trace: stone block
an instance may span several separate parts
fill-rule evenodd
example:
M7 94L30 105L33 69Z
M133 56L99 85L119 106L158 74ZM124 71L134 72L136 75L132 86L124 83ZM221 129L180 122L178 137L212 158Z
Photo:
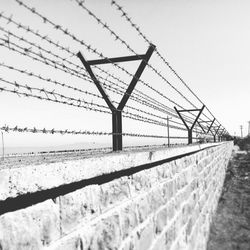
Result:
M28 166L26 167L10 169L10 191L9 193L10 197L15 197L21 194L36 192L41 190L45 190L50 188L53 187L59 186L63 181L62 175L59 166L55 167L52 172L46 165L43 169L38 166Z
M164 164L159 166L159 168L158 166L156 170L157 174L157 177L159 181L163 181L171 179L173 175L172 176L171 167L173 166L174 162L167 162L169 163L164 163Z
M65 239L67 240L62 239L59 244L55 247L54 246L53 250L87 250L87 245L89 245L89 243L85 243L82 238L82 237L77 235L78 236L76 236L69 238Z
M164 200L162 196L161 189L159 188L155 188L148 193L148 197L147 198L150 205L150 210L151 212L155 212L155 211L160 208L159 207L165 204Z
M168 220L170 220L174 217L175 213L175 202L173 198L167 205L167 208Z
M141 230L137 232L135 240L135 249L146 250L148 250L150 247L154 238L153 221L151 220L149 220L147 224Z
M93 186L88 186L81 189L60 197L61 224L62 232L64 235L72 231L80 224L94 218L100 214L100 204L96 198L98 194L100 187L96 185L91 185Z
M155 232L156 234L160 234L163 230L166 225L167 225L168 217L168 212L167 207L165 207L161 209L155 216Z
M162 196L165 203L169 201L174 195L174 186L175 184L173 180L170 180L163 184L162 192Z
M147 195L142 196L139 200L138 200L136 204L137 204L138 216L139 222L142 223L148 216L151 212L150 207L151 209L151 206L148 199L147 200Z
M120 250L137 250L135 249L134 238L132 237L128 240L130 241L126 241L121 248L118 249Z
M165 239L164 235L159 235L161 236L157 237L154 243L154 244L151 249L153 250L157 250L166 249L165 240Z
M125 207L121 209L120 214L121 227L122 235L123 239L129 236L129 235L135 228L138 224L138 216L136 207L135 203L130 203Z
M175 240L177 235L176 233L175 223L172 223L172 224L167 230L165 233L165 244L167 249L171 249L170 248Z
M95 225L91 226L93 233L85 236L88 238L87 241L90 244L86 246L86 249L91 250L97 250L102 249L104 250L109 249L116 250L120 247L122 240L122 236L120 228L119 217L119 215L115 213L108 217L97 222Z
M107 183L101 185L100 196L99 194L100 202L99 200L102 213L108 210L123 201L130 198L131 197L129 183L128 177L122 177L124 178L117 179Z
M130 188L132 197L134 197L143 192L148 192L154 185L154 184L158 182L158 180L157 171L154 169L147 169L149 170L142 171L132 175L131 177Z
M8 169L4 169L0 170L0 200L4 200L9 197L10 187L10 174Z
M28 208L17 211L4 214L0 218L0 249L19 249L17 250L35 249L39 250L44 246L48 246L52 241L57 240L60 236L59 212L59 208L58 204L55 204L51 199L42 203L37 204Z

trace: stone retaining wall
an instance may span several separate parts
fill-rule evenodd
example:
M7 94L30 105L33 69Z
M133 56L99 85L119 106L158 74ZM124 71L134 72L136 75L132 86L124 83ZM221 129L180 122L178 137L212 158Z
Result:
M42 249L57 250L61 249L70 250L114 249L127 250L138 249L142 250L175 249L206 249L206 245L211 219L216 208L224 180L225 172L232 149L232 142L196 145L170 149L164 149L147 152L113 153L81 160L50 163L0 170L0 250Z

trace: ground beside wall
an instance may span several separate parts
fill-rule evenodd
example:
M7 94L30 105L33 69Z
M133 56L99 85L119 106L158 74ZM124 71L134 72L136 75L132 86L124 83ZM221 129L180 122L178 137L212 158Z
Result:
M212 216L216 208L224 180L226 167L231 154L232 142L224 142L215 144L194 145L181 148L156 150L145 152L139 152L105 155L95 158L57 163L52 163L42 166L26 166L22 168L6 169L0 170L0 250L19 249L48 249L52 250L69 249L114 249L127 250L138 249L142 250L175 249L205 249Z
M236 151L235 156L231 159L227 169L225 182L216 213L216 214L211 225L210 234L208 244L208 250L220 249L221 250L233 250L237 249L242 250L250 250L250 152Z

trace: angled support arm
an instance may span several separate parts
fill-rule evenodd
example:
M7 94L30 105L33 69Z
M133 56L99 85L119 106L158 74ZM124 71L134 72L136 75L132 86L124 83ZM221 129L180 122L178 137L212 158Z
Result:
M128 56L112 58L108 58L96 60L89 60L88 63L90 65L104 64L115 63L125 62L129 61L142 60L146 60L146 59L145 55L136 55L132 56Z
M155 49L155 45L151 44L146 53L143 60L141 62L138 68L129 85L123 97L118 106L118 110L123 110L131 94L135 87L149 60Z
M202 125L201 126L201 122L197 121L197 123L204 133L206 133L206 132Z
M210 127L208 129L207 133L209 133L212 127L214 122L215 122L215 118L214 118L210 125Z
M219 130L221 125L213 127L218 129L216 131L215 129L213 133L212 129L211 132L214 138L214 142L216 142L216 136Z
M191 125L191 129L192 131L194 127L199 118L205 107L205 105L203 105L201 109L200 109L198 114L192 126Z
M182 116L179 109L178 111L176 107L174 107L175 110L180 118L187 129L188 131L189 129L189 127L186 122ZM183 113L183 110L182 111Z
M188 144L192 144L192 132L195 125L203 111L205 107L205 105L203 105L201 109L195 109L181 110L177 110L177 109L175 106L174 108L180 118L187 129L188 131ZM195 120L191 126L192 127L189 127L184 119L181 114L181 112L191 112L193 111L199 111L198 115L197 115Z
M116 109L110 100L107 94L99 81L96 77L91 68L89 64L84 58L81 53L82 52L78 52L77 54L78 58L79 58L89 74L91 78L95 84L103 98L110 109L110 110L114 110Z
M137 55L121 57L100 59L96 60L86 61L80 52L77 53L78 58L79 58L95 84L112 113L112 133L113 147L113 151L117 151L122 150L122 111L126 104L135 87L149 60L151 56L155 49L155 45L151 44L150 45L145 55ZM117 63L129 61L133 61L136 60L141 60L141 62L127 89L122 98L117 108L113 104L109 98L102 85L95 75L91 68L91 65L103 64L112 63Z

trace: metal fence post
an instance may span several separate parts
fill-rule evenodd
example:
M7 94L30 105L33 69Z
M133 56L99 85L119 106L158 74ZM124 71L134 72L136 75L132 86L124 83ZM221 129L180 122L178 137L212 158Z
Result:
M113 147L113 151L117 151L122 150L122 116L121 111L113 110L112 113L112 129L113 137L112 135Z
M187 129L188 133L188 144L192 144L192 133L193 129L199 118L201 114L205 107L205 105L203 105L201 109L193 109L181 110L177 110L177 109L175 106L174 108L179 116L183 123ZM191 112L193 111L199 111L198 115L197 115L195 120L191 126L192 127L189 127L184 119L181 114L181 112Z
M146 54L140 55L129 56L113 58L107 58L94 60L86 61L80 52L77 53L78 58L79 58L89 74L102 96L112 113L112 130L113 138L112 136L113 147L113 151L117 151L122 150L122 112L139 79L145 68L151 56L155 49L155 45L151 44L147 50ZM106 93L102 85L93 72L90 65L104 64L113 63L117 63L129 61L134 61L136 60L141 60L141 62L128 87L125 92L117 108L113 104Z
M173 119L167 116L167 125L168 139L168 147L170 147L170 137L169 124L169 120L171 119Z

